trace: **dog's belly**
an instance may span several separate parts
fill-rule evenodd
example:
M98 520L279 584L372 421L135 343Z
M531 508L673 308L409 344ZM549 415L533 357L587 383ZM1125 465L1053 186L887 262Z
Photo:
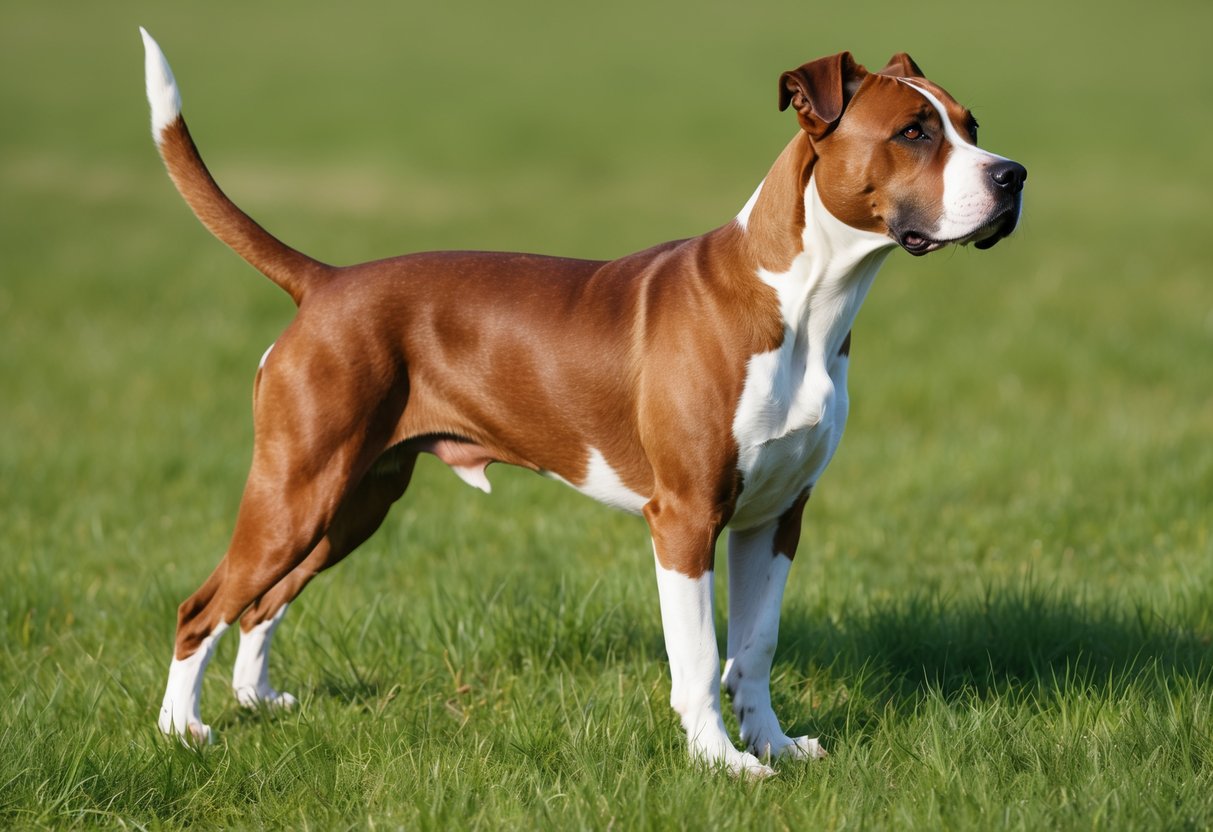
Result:
M752 358L734 422L734 435L738 442L738 466L744 487L729 525L743 530L776 520L806 489L811 488L831 460L841 438L849 407L846 386L846 358L839 356L827 371L822 363L806 362L791 350L778 349Z

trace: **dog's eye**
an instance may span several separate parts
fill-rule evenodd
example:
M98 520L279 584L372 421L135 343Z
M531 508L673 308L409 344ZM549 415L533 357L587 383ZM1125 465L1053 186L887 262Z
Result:
M918 123L913 123L903 128L900 132L900 136L910 141L918 141L926 138L926 134Z

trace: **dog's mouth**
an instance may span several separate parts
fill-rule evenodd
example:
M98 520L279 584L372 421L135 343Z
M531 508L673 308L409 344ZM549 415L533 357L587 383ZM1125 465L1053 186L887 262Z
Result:
M984 250L991 248L998 242L1011 234L1017 226L1020 214L1021 203L1018 197L1014 203L1000 214L980 232L967 242L972 242L977 249Z
M1017 226L1020 214L1021 201L1017 198L1013 203L1009 205L972 233L963 237L952 239L935 239L923 232L911 229L897 235L898 244L911 255L920 256L935 251L952 244L963 245L973 244L979 250L986 250L1011 234Z
M916 256L920 256L943 247L947 242L935 240L917 231L906 231L899 236L898 243L908 252Z

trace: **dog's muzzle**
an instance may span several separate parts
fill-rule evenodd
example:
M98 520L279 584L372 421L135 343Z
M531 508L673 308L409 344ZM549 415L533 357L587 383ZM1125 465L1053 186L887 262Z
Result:
M902 231L894 231L894 236L900 246L911 254L919 256L938 250L950 244L966 245L970 243L983 250L991 248L1000 240L1010 235L1017 226L1022 206L1022 192L1027 173L1025 166L1009 160L1003 160L987 169L995 204L987 220L973 232L961 238L939 239L913 228Z
M1010 235L1018 224L1022 206L1022 192L1027 175L1025 167L1013 161L1006 160L991 167L988 172L994 186L1008 202L1007 206L984 227L991 231L973 240L975 246L982 250L989 249L1002 239Z

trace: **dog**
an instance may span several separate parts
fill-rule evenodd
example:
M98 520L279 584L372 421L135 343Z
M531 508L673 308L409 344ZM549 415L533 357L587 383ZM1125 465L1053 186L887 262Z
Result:
M228 550L210 577L179 608L174 651L159 720L160 730L193 743L212 740L199 705L203 673L222 632L239 619L240 643L231 685L241 705L290 708L297 700L271 686L267 669L271 640L289 604L313 577L343 559L374 532L408 484L419 453L433 454L471 486L489 491L486 466L504 462L548 475L610 506L643 516L651 530L663 632L672 676L670 702L685 728L691 758L745 777L766 777L777 758L813 759L826 754L816 739L786 735L771 706L769 683L785 584L798 543L803 508L839 444L848 413L847 376L853 320L886 256L897 247L919 256L955 243L987 249L1014 231L1020 217L1026 168L977 146L977 121L902 52L873 74L844 52L807 63L779 76L779 110L794 109L800 127L738 215L703 236L669 242L607 262L507 253L431 251L340 268L321 263L272 237L224 195L206 168L184 124L177 84L159 46L142 28L153 139L180 194L206 228L291 296L299 313L263 356L254 381L254 456ZM730 608L723 674L713 621L714 545L727 526ZM721 685L731 694L743 749L735 747L722 720Z

